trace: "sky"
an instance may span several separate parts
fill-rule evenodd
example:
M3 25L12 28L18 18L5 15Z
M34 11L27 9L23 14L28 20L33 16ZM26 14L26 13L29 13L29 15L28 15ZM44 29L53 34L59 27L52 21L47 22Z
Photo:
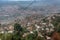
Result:
M4 1L34 1L32 0L1 0Z
M1 1L35 1L33 0L0 0ZM60 2L60 0L34 0L37 1L55 1L58 2L56 1Z
M33 1L31 0L9 0L12 1Z

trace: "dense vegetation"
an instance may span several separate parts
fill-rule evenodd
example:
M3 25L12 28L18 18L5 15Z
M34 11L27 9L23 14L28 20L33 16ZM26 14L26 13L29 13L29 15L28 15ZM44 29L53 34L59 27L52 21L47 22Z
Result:
M55 19L52 19L52 22L54 26L55 27L57 32L60 32L60 16L55 16L54 14Z

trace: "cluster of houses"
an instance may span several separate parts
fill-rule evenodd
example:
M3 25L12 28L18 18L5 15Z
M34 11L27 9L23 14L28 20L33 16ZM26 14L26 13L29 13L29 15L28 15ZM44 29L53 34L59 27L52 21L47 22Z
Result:
M23 36L24 37L29 34L32 33L33 35L34 31L37 31L38 32L38 36L43 37L45 37L42 35L45 35L45 33L48 40L49 39L51 38L47 36L48 35L50 35L48 34L56 30L53 29L55 29L54 25L50 22L52 22L52 19L51 18L55 19L54 15L53 17L54 14L46 17L44 17L42 18L38 16L40 18L38 18L34 16L35 18L33 20L33 16L30 18L26 20L21 20L23 21L19 20L22 21L20 23L22 27L26 28L29 32L24 33ZM9 26L4 25L3 27L0 27L0 33L5 33L5 32L9 33L13 33L14 29L13 25L7 25ZM49 20L45 22L42 20L42 19ZM37 19L36 20L36 18L37 18Z
M51 39L52 38L48 37L49 33L51 33L55 31L55 27L54 26L51 22L52 22L52 19L51 18L55 19L56 18L52 15L53 16L49 16L44 19L49 20L47 22L43 22L43 20L41 20L45 18L41 18L40 20L36 20L28 21L25 25L26 29L30 32L24 33L23 37L29 34L30 33L34 33L34 31L37 31L38 32L38 36L43 37L45 36L42 36L46 34L47 39ZM30 20L31 20L31 19L30 18ZM32 21L33 21L33 22L32 23Z
M6 32L9 33L13 33L14 28L13 25L1 25L0 29L0 33L2 33L2 34Z

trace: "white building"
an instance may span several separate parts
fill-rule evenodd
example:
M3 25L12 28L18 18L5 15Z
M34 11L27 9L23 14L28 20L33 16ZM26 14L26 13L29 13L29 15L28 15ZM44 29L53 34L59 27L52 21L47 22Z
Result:
M8 33L13 33L13 31L8 31Z

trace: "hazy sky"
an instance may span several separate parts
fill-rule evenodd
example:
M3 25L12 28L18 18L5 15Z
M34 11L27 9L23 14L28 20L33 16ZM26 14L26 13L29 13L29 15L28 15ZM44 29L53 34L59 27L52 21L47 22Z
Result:
M12 1L33 1L31 0L9 0Z
M0 0L1 1L35 1L33 0ZM59 1L60 3L60 0L34 0L37 1Z
M4 1L34 1L32 0L1 0Z

